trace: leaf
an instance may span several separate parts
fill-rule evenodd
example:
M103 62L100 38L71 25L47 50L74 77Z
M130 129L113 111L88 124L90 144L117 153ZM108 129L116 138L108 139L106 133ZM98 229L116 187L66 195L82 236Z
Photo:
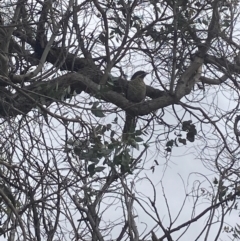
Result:
M99 163L99 159L95 157L91 158L89 158L90 163L91 162L94 162L94 164L98 164Z
M136 21L137 20L141 21L141 19L137 16L135 14L135 17L134 15L132 19Z
M142 142L144 140L140 137L136 137L135 140L137 142Z
M43 112L42 114L46 123L49 125L48 116L46 112Z
M88 171L91 177L95 174L95 164L90 164L88 167Z
M189 132L192 132L195 136L197 133L197 129L196 131L195 125L191 124L189 130Z
M168 147L172 147L174 143L174 140L171 140L167 142L166 145Z
M213 184L217 185L218 183L218 181L216 177L215 177L213 181Z
M82 153L82 148L77 146L76 147L75 146L73 150L75 154L80 156Z
M141 130L136 130L135 133L136 136L139 136L143 134Z
M122 156L121 169L121 173L123 174L127 172L131 173L130 172L130 168L129 164L131 161L131 159L128 152L125 152Z
M169 147L165 149L167 152L171 152L172 149Z
M115 117L113 121L113 123L116 123L116 125L118 121L118 117Z
M112 153L112 149L103 149L102 148L101 153L104 157L108 156Z
M110 136L112 139L115 134L115 131L112 130Z
M98 38L104 45L106 38L106 37L104 33L102 32L98 37Z
M105 117L104 113L102 111L102 107L100 106L101 107L97 107L98 104L94 103L91 109L92 114L96 115L95 116L100 118Z
M78 153L74 153L77 155L78 155L78 156L80 160L85 160L83 159L88 160L91 158L93 158L97 155L94 154L97 154L92 151L94 150L89 149L91 150L86 151L88 152L84 151L84 152L82 151ZM77 149L81 150L81 148L79 148ZM74 148L74 152L75 150L76 148Z
M111 124L107 124L106 127L107 130L111 130L112 125Z
M188 132L187 135L187 140L191 142L194 142L195 138L195 137L194 133L190 132Z
M202 22L204 25L208 26L209 24L209 22L207 20L203 19Z
M187 121L183 121L182 126L182 130L184 131L188 131L192 122L191 120Z
M109 149L113 150L114 148L114 144L110 143L108 146L108 150Z
M223 26L225 27L229 27L231 23L231 21L226 19L223 21Z
M73 145L75 141L74 142L73 138L71 138L67 140L67 144L72 145Z
M63 152L66 153L70 152L72 149L66 146L65 145Z
M185 139L182 138L178 138L179 143L183 143L181 144L186 145L186 139L184 138Z
M129 142L130 145L136 149L139 150L139 146L137 142L136 144L136 142L134 139L130 139Z
M99 166L95 168L95 172L101 172L107 167Z
M221 192L219 194L219 200L222 201L222 199L226 194L228 190L228 188L224 186L223 185Z
M122 160L122 153L114 157L113 162L116 166L117 165L121 164Z

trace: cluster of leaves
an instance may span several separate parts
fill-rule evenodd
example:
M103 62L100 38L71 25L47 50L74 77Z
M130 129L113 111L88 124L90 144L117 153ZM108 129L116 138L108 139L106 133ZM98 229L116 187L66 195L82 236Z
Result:
M182 130L186 132L187 132L186 137L188 141L193 142L195 141L195 135L197 135L197 133L194 123L193 125L191 120L188 121L184 121L182 124Z
M87 139L82 140L78 139L78 140L72 138L67 141L68 146L65 151L71 151L77 156L79 160L84 160L88 165L87 169L90 176L103 171L107 166L114 169L118 169L115 167L120 167L120 174L128 173L132 174L131 166L133 159L130 153L131 149L126 147L129 143L133 148L139 149L138 143L144 140L138 136L142 134L140 131L136 131L136 135L127 142L130 142L126 145L115 138L115 132L112 128L112 124L109 123L105 125L99 124L89 135ZM109 132L110 141L103 141L103 135ZM115 118L113 123L117 123L117 118ZM103 165L99 165L100 162Z
M237 223L235 227L224 226L223 231L229 234L233 234L232 235L234 239L231 240L240 240L240 225L238 224Z
M190 120L186 121L183 121L182 124L182 131L187 132L186 137L187 138L182 138L182 134L176 134L176 138L174 139L169 140L166 144L166 149L165 149L167 152L171 152L174 145L178 147L179 145L179 143L185 145L186 145L187 141L194 142L195 140L195 136L197 135L197 131L195 125L191 123L193 122Z
M239 184L235 183L234 183L230 185L226 185L223 180L219 180L215 177L213 181L213 183L218 189L218 197L221 202L225 200L226 200L226 205L228 201L234 201L235 199L235 197L239 197L240 195L240 188ZM236 208L237 208L238 204L236 202L235 207Z

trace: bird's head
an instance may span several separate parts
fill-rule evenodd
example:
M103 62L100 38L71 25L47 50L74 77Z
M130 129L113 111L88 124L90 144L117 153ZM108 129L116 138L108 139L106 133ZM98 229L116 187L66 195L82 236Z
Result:
M142 71L136 71L138 72L134 73L131 79L132 80L138 78L144 79L143 78L149 73Z

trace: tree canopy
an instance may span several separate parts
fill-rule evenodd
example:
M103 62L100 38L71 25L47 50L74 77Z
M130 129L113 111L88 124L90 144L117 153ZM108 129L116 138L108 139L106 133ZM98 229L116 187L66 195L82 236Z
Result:
M161 241L188 240L190 233L195 240L240 240L240 221L234 218L239 214L238 203L240 194L239 159L240 129L239 125L240 55L239 0L233 0L80 0L62 1L58 0L8 0L0 2L0 129L1 133L0 186L0 235L8 240L101 240ZM173 200L167 197L168 189L175 189L175 184L164 183L164 174L171 164L173 156L179 156L177 164L187 170L189 166L184 166L184 158L191 158L192 166L198 159L204 167L197 173L189 173L188 181L183 179L183 195ZM145 80L147 87L145 101L134 103L125 98L129 80L139 69L149 73ZM122 139L126 111L137 118L137 128L128 140ZM183 203L176 216L170 203ZM190 215L184 215L187 206ZM233 223L228 222L228 217L232 217ZM194 229L196 221L199 227ZM195 179L190 183L190 177Z

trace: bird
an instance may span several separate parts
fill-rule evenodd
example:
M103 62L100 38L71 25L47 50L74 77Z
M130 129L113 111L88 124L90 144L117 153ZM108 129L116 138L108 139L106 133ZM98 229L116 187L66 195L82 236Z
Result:
M144 71L136 71L138 72L134 73L131 79L128 83L127 89L126 92L126 98L130 101L134 103L139 103L143 101L145 99L146 95L146 86L144 82L144 78L148 73ZM123 132L123 140L127 140L134 133L136 125L136 117L131 114L130 112L126 111L126 115L124 127Z

